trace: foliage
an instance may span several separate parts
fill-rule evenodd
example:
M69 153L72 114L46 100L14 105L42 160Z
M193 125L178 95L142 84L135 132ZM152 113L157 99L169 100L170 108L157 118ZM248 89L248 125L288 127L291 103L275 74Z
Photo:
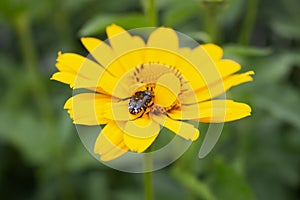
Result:
M299 0L280 1L220 0L158 0L157 5L158 19L159 25L169 26L189 35L199 42L216 42L225 48L225 57L233 58L242 64L244 71L252 69L256 72L253 83L235 88L226 95L252 105L253 115L246 119L226 124L221 137L212 153L200 161L197 156L201 140L195 143L181 158L168 168L154 172L155 196L159 199L169 198L180 199L298 199L300 188L300 106L300 47ZM63 109L63 103L71 94L69 88L58 83L49 81L49 77L55 70L55 60L58 51L88 53L82 52L78 36L98 36L103 39L105 26L112 23L121 25L128 29L149 25L146 0L110 1L100 0L34 1L2 0L0 4L0 111L0 192L3 199L143 199L142 175L118 172L98 163L83 147L67 114ZM204 133L206 126L202 124L199 129Z

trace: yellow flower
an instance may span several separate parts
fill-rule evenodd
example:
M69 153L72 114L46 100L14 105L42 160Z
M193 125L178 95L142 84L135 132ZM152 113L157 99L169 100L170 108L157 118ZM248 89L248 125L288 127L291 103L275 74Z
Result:
M190 120L200 122L225 122L239 119L250 115L251 108L246 104L223 99L211 100L222 94L232 87L252 80L253 70L240 74L234 74L241 69L239 64L231 60L222 59L222 48L213 44L198 45L194 48L180 47L178 34L173 29L161 27L154 30L146 40L139 36L133 35L116 25L107 26L108 41L104 41L94 38L82 38L82 43L90 53L91 57L85 57L71 53L59 53L56 65L59 71L50 78L68 84L75 89L87 89L87 92L74 95L66 102L64 107L69 113L75 124L90 125L105 125L95 142L94 153L100 155L102 161L108 161L116 158L129 151L142 153L154 142L160 131L161 126L165 127L185 139L195 141L199 135L199 129L186 121Z

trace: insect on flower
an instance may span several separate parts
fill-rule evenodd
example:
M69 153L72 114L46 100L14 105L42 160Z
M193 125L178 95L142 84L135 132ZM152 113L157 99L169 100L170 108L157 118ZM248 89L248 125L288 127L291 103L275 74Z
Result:
M144 153L153 143L161 132L161 126L166 128L177 135L187 140L194 141L199 137L200 131L195 123L199 122L208 123L222 123L237 120L251 115L251 107L244 103L226 99L215 99L233 87L252 80L253 71L237 73L241 68L240 64L232 60L222 58L223 54L222 48L213 44L205 44L194 47L187 47L183 44L190 44L190 40L184 41L182 35L170 28L161 27L149 30L149 35L144 38L137 34L129 32L119 26L112 24L106 28L108 42L89 37L81 39L83 44L90 53L93 59L73 53L59 53L56 65L58 70L51 79L67 84L74 89L85 89L89 91L82 93L77 93L68 99L64 106L75 124L90 126L103 126L93 146L94 154L100 155L102 161L114 160L128 152Z
M146 112L147 108L153 105L153 101L152 100L154 96L152 92L153 91L145 90L143 91L139 91L134 94L130 99L128 106L128 109L130 113L134 115L138 114L143 111L142 115L141 116Z

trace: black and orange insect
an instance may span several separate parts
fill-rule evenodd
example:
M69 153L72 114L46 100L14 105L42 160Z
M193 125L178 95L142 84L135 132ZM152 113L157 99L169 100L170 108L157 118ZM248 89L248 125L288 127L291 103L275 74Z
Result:
M142 112L143 112L141 116L146 112L147 108L153 105L153 99L154 95L152 91L146 90L142 91L138 91L131 97L128 105L128 109L131 114L136 115Z

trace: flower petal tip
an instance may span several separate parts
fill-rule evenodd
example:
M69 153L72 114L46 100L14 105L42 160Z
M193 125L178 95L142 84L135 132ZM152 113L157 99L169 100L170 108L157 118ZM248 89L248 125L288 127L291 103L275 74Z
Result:
M89 37L81 37L80 40L82 44L84 44L91 41L95 40L99 40L97 38Z
M112 38L114 36L119 34L123 32L126 32L126 30L119 26L115 24L110 24L112 25L107 26L106 31L108 38Z
M200 133L199 129L197 129L193 138L192 137L192 141L196 141L198 138L200 134Z
M246 74L250 77L251 77L251 81L253 81L253 80L252 76L255 75L255 72L251 70L252 71L248 71Z
M219 46L215 44L211 43L206 43L208 44L204 44L200 46L205 49L208 54L212 56L214 60L220 60L222 58L223 54L223 49Z
M57 56L56 62L57 61L58 62L59 57L61 57L63 53L61 52L63 51L58 51Z

